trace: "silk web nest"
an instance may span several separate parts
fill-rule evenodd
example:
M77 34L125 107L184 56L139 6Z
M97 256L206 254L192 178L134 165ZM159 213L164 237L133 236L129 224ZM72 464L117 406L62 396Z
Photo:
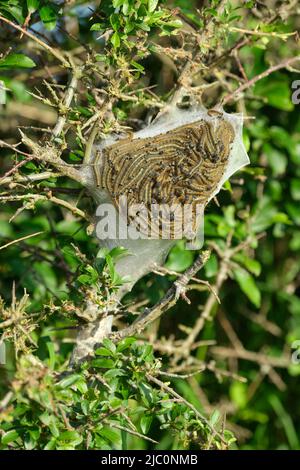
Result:
M243 119L241 114L229 114L220 109L208 110L194 101L187 109L182 108L177 100L176 104L167 106L149 126L125 138L112 136L96 147L93 165L93 174L99 201L110 201L117 212L122 214L121 198L125 196L129 209L124 217L129 228L129 238L137 239L136 229L147 239L146 229L150 222L150 206L157 204L169 211L171 205L183 206L188 203L192 208L192 216L189 229L192 233L199 235L203 225L204 209L207 204L219 191L232 174L250 162L242 140ZM173 240L180 238L177 232L179 225L175 213L171 214L171 225L168 239ZM135 225L136 212L130 217L130 207L141 205L147 210L139 215L139 227ZM160 212L156 231L152 230L150 238L161 238L162 219L164 215ZM179 227L182 238L186 235L183 227ZM113 240L118 237L113 233L107 237Z

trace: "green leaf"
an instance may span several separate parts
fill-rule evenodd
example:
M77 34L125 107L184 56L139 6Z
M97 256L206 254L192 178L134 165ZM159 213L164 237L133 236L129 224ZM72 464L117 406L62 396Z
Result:
M266 77L266 78L261 80L255 85L254 89L254 93L267 99L268 104L278 109L286 111L290 111L294 109L294 106L292 102L291 97L290 83L288 77L282 74L277 74L277 76Z
M216 275L218 271L218 260L215 254L211 254L211 255L208 260L205 264L204 266L205 274L208 277L212 277Z
M111 354L115 354L116 350L116 345L108 338L104 338L103 340L103 344L107 350L108 349L111 353Z
M110 21L111 25L115 31L118 31L120 27L120 18L118 14L114 14L110 15Z
M47 444L44 448L44 450L54 450L56 447L57 440L54 438L52 438Z
M175 247L174 246L170 253L167 261L165 265L167 269L174 271L181 272L185 270L192 264L193 260L193 255L192 251L191 251L184 249L184 244L181 240Z
M278 396L272 394L269 398L270 403L280 420L283 428L285 432L290 446L292 450L299 450L299 441L297 433L292 419L290 415L286 411L283 406Z
M29 13L32 13L38 9L39 5L39 0L27 0L27 8Z
M259 233L266 229L273 224L277 211L277 209L273 202L268 198L263 198L259 200L256 209L255 214L252 221L251 228L254 233Z
M243 141L245 148L247 152L250 150L250 139L248 131L244 128L243 131Z
M252 275L242 268L237 268L233 270L234 276L241 289L248 298L257 308L260 307L261 301L261 295Z
M105 372L104 376L109 379L117 377L126 376L126 371L122 369L117 369L113 368L115 369L111 369Z
M101 436L106 438L108 440L114 444L115 444L119 443L120 439L120 437L119 432L113 430L109 428L106 427L101 429L98 432Z
M89 412L89 401L87 400L85 400L81 402L81 407L82 411L85 416L88 416Z
M82 442L83 438L77 431L65 431L59 435L58 441L61 443L62 442L70 443L74 446L76 446L80 444Z
M124 4L128 4L128 0L113 0L112 3L114 8L118 8L122 6Z
M82 379L82 376L79 374L72 374L61 380L58 384L59 387L63 389L66 388L67 388L76 383L77 381Z
M247 393L247 388L246 384L240 382L234 381L230 387L230 397L233 402L240 408L244 408L247 404L248 400Z
M151 426L153 420L153 416L151 415L143 415L140 421L140 426L143 433L143 434L147 434Z
M128 450L127 438L128 434L126 431L122 430L121 429L121 434L122 446L122 450Z
M115 361L111 359L103 359L97 358L92 361L92 366L97 368L101 368L110 369L114 367L115 363Z
M115 261L125 256L129 253L127 249L123 247L116 247L109 251L109 253L110 257Z
M6 88L7 88L12 92L14 96L17 100L18 101L25 103L31 101L31 97L28 92L27 94L27 89L24 83L22 83L18 80L15 80L11 78L5 77L1 77L1 79L4 83Z
M131 64L134 68L140 72L143 72L144 71L144 67L140 64L137 62L133 60L132 59Z
M26 56L23 54L11 54L6 57L2 59L0 59L0 68L4 69L25 68L32 68L36 66L35 62L30 58Z
M0 7L1 5L1 10L3 10L10 14L19 24L23 24L25 20L25 19L22 12L22 6L15 3L16 4L9 4L11 3L6 1L5 3L3 2L1 2Z
M2 435L1 442L4 445L6 445L17 440L19 437L19 436L18 432L14 430L10 430Z
M158 0L148 0L148 8L150 12L156 11L155 10L158 4Z
M287 157L281 152L270 145L266 143L263 147L263 150L267 157L269 165L272 170L273 175L275 176L279 176L285 173L287 165Z
M136 338L132 337L127 337L119 342L117 346L117 352L121 352L129 348L132 344L136 342Z
M287 202L285 206L288 213L291 218L295 223L296 225L300 225L300 207L298 202Z
M59 436L59 432L58 425L57 427L58 422L57 418L53 415L50 415L46 412L43 413L43 414L39 416L39 418L43 424L45 424L49 429L54 438L56 438Z
M95 23L91 26L90 30L93 31L101 31L106 27L101 23Z
M215 409L212 414L209 421L211 425L211 426L215 426L219 420L220 419L220 415L221 415L219 410Z
M90 276L86 275L80 275L77 279L77 281L84 285L86 285L90 284Z
M41 19L47 29L50 30L54 29L56 26L57 18L57 14L55 10L52 6L48 5L44 5L39 11Z
M256 276L259 276L261 272L261 265L258 261L251 258L242 253L237 253L234 257L233 259L244 266L246 269Z
M54 370L56 361L56 355L55 351L54 344L50 339L46 342L46 346L48 350L49 356L49 368L53 370Z
M99 347L101 348L96 349L95 353L96 355L105 356L111 356L111 351L103 347Z
M116 49L120 47L120 37L118 33L119 32L114 32L114 33L111 38L111 42Z

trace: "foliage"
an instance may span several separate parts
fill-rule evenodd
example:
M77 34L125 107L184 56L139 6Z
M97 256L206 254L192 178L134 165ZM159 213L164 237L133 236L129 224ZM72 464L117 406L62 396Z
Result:
M128 446L127 437L133 435L131 445L135 445L138 435L138 443L144 436L152 435L153 426L166 431L175 438L179 448L194 440L205 443L210 432L209 423L202 422L186 404L178 402L168 393L162 389L155 388L151 383L151 375L158 375L161 364L155 359L150 344L139 345L135 339L129 337L119 342L116 346L106 338L102 347L95 351L95 357L90 364L85 363L77 373L69 373L61 378L53 372L57 362L64 359L52 353L50 338L42 338L49 348L43 362L35 356L27 355L21 359L12 384L15 395L16 405L13 410L9 409L2 413L3 430L0 448L26 449L63 450L88 448L93 449L110 449L112 445L125 450ZM228 442L234 440L231 434L227 433ZM221 445L216 438L216 446ZM150 442L155 443L153 439L148 438Z

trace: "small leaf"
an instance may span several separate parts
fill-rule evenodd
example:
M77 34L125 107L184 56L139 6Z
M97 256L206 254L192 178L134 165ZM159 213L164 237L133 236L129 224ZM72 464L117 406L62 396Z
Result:
M14 430L11 430L2 435L1 443L4 445L6 445L17 440L19 436L18 432Z
M184 249L184 243L180 242L171 250L168 259L166 263L166 268L173 271L181 272L185 270L192 264L193 260L193 254L191 251Z
M103 344L105 347L106 348L113 354L116 352L116 347L114 343L108 338L104 338L103 340Z
M48 350L49 356L49 368L53 370L54 370L56 361L56 355L55 351L54 344L50 339L46 341L46 346Z
M29 13L32 13L38 9L39 5L39 0L27 0L27 8Z
M2 3L1 1L1 10L3 10L9 13L19 24L23 24L25 20L22 13L22 6L17 6L9 4L9 2L5 2L8 4L6 6L3 1Z
M150 12L156 11L155 10L158 4L158 0L148 0L148 8Z
M58 383L59 387L64 389L69 387L78 381L82 379L82 376L79 374L73 374L63 379Z
M116 444L120 441L120 437L118 432L113 430L109 428L102 428L98 433L103 437L104 437L114 444Z
M44 450L54 450L56 446L56 439L54 438L52 438L44 448Z
M216 409L215 409L212 414L210 418L210 422L211 426L215 426L217 423L220 417L220 411Z
M98 368L110 369L114 367L115 363L112 359L103 359L97 358L92 361L92 366Z
M254 88L254 94L261 96L266 99L269 105L281 110L290 111L294 109L294 106L291 99L290 84L288 79L286 75L281 74L277 74L277 76L267 77L257 82Z
M101 347L97 349L96 349L95 353L96 355L105 356L111 356L111 351L106 348L102 347Z
M111 38L111 43L113 44L114 48L119 48L120 44L120 37L118 33L116 32L115 31Z
M54 29L56 26L57 18L57 14L55 10L52 6L48 5L44 5L39 11L41 19L47 29L50 30Z
M273 175L275 176L279 176L285 173L287 165L287 158L284 154L268 144L263 145L263 150L267 157L269 165L272 170Z
M153 416L151 415L143 415L140 422L141 431L142 429L143 434L147 434L151 426L153 420Z
M11 54L6 57L2 59L0 59L0 68L32 68L36 66L35 62L30 58L22 54Z
M117 352L121 352L129 348L132 344L136 342L136 339L133 337L128 337L124 339L117 345Z
M65 431L59 435L59 439L57 439L61 442L65 442L70 443L74 446L78 445L82 442L83 438L77 431Z
M91 26L90 30L93 31L102 31L104 28L103 24L99 23L95 23Z
M240 408L244 408L247 404L248 400L247 393L247 388L246 384L240 382L234 381L236 382L233 382L230 388L230 396L232 401Z
M212 277L216 275L218 271L218 261L216 255L212 254L208 260L205 264L204 268L205 272L205 275L208 277Z
M261 294L251 274L248 273L245 269L241 268L238 268L234 269L234 276L241 289L245 294L248 298L257 308L260 307L261 301Z
M234 256L234 260L241 264L249 271L256 276L259 276L261 271L261 265L258 261L251 258L250 258L242 253L238 253Z

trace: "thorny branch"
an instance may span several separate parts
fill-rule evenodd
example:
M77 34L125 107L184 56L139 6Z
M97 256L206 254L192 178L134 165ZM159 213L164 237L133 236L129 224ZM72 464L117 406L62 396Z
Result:
M145 309L144 311L132 325L120 331L113 335L114 340L118 340L127 336L131 336L135 334L140 333L151 323L156 320L176 303L180 296L185 300L189 302L185 294L188 284L191 278L196 275L198 271L202 268L208 259L210 254L209 251L203 251L198 257L191 267L186 270L184 274L177 279L165 295L155 306L150 309Z
M58 50L48 45L48 44L41 40L35 35L31 33L25 29L21 27L4 17L0 15L0 21L2 21L6 23L23 34L30 38L44 49L51 53L55 58L59 60L64 67L69 68L70 68L70 64L69 63Z
M293 57L285 60L280 63L270 67L266 70L244 83L234 91L226 96L222 99L221 104L224 105L231 101L233 99L237 99L240 94L247 89L251 87L256 83L266 77L278 70L291 66L294 62L298 62L300 60L300 56L296 57Z

